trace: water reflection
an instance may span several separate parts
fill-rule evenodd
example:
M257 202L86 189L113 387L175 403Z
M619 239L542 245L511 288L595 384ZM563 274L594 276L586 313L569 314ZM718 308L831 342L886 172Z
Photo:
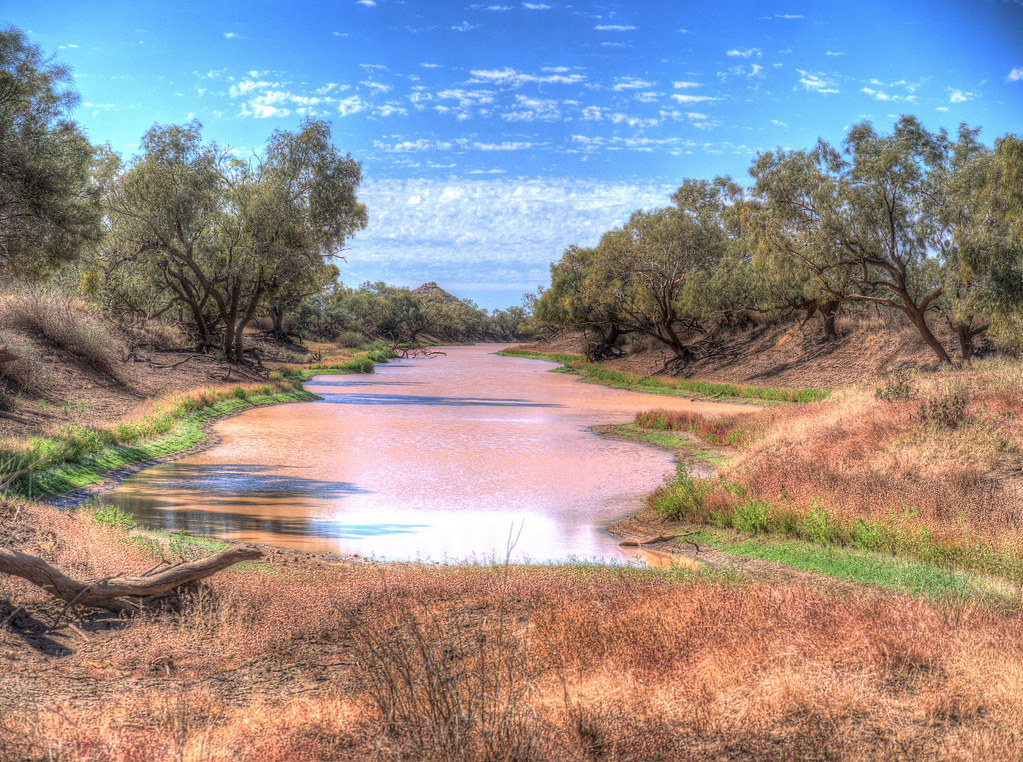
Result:
M372 555L387 559L503 558L511 526L523 528L513 556L541 561L573 558L619 560L630 558L599 527L640 507L643 498L673 467L667 454L633 444L600 439L588 431L590 425L629 421L638 409L681 408L727 413L730 407L656 395L631 393L585 383L569 375L546 373L552 364L493 356L494 346L446 348L446 356L381 365L374 376L320 376L309 384L323 401L255 409L216 425L222 443L207 452L136 474L105 498L136 515L143 524L311 550Z

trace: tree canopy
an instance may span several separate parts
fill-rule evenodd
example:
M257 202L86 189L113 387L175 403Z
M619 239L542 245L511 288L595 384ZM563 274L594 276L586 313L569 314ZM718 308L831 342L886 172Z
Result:
M0 31L0 272L18 272L21 276L42 275L64 262L70 261L99 239L102 232L97 190L89 181L93 147L70 116L80 99L71 85L70 69L45 57L38 46L30 44L22 32L11 27Z
M955 140L945 132L928 133L915 117L903 116L890 134L881 134L867 121L852 126L839 150L821 140L810 150L780 150L758 154L749 170L754 183L745 190L724 178L713 182L686 180L673 197L674 206L652 211L637 211L623 228L606 233L595 248L568 247L560 261L552 265L551 287L537 301L536 320L598 333L594 355L624 332L641 333L661 343L683 362L706 333L707 319L716 315L727 320L738 311L774 312L801 309L824 316L826 338L835 336L835 317L844 305L860 303L902 313L941 362L950 362L953 356L936 332L936 321L944 320L957 338L962 360L972 357L975 338L991 329L1002 344L1012 344L1020 329L1023 306L1023 142L1013 135L1000 138L993 151L977 141L978 130L962 125Z
M239 362L243 355L243 330L254 319L257 309L271 302L298 298L326 282L330 257L339 254L348 238L366 225L366 209L356 198L361 176L360 164L331 145L329 124L309 119L296 132L276 131L268 142L263 158L254 165L246 164L215 143L203 144L200 124L155 126L143 137L141 154L122 169L115 164L106 186L105 206L111 223L104 254L108 301L112 306L160 313L176 309L201 350L219 344L226 356Z

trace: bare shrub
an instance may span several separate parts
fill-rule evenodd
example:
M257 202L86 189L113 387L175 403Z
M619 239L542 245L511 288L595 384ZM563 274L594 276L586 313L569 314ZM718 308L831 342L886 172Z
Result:
M115 340L101 320L78 301L52 291L26 291L4 295L0 300L0 327L37 333L57 347L77 357L91 367L115 379L119 379L119 360L113 348Z
M9 336L2 343L11 354L15 355L18 359L0 364L0 380L8 382L17 389L41 396L52 385L52 376L38 350L32 343L17 336Z
M930 423L950 429L955 428L968 421L967 408L970 398L968 391L960 385L948 385L935 395L922 400L919 409L919 417L923 423Z

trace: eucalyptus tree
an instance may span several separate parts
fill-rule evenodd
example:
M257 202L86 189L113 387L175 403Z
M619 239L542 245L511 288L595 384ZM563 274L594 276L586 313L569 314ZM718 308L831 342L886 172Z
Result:
M254 165L243 163L221 146L201 142L201 124L154 126L142 139L142 153L110 182L105 200L111 228L109 250L123 262L142 267L166 295L168 305L181 306L198 348L205 350L218 343L229 360L243 360L243 332L262 305L307 289L323 277L324 262L341 251L347 238L366 225L366 211L355 195L362 176L360 164L331 145L329 124L306 119L298 133L276 131L269 140L262 159Z
M540 320L565 326L640 333L669 348L674 358L684 360L690 353L688 334L700 325L701 287L730 247L723 219L727 197L734 188L725 178L712 181L686 180L672 197L673 205L661 209L635 212L623 227L606 233L595 249L569 248L560 262L552 265L552 285L541 297L536 313Z
M951 243L955 248L961 281L972 285L969 301L960 307L961 316L976 313L991 321L991 330L998 343L1017 349L1023 348L1023 139L1015 135L1007 135L995 141L994 151L972 151L968 160L955 166L953 201L948 207L961 219L965 216L970 224L955 225Z
M942 245L941 226L934 208L933 168L946 160L947 142L943 133L936 136L924 130L914 117L904 116L897 122L892 135L879 135L867 121L851 127L844 142L844 156L821 140L811 153L782 151L759 155L750 171L755 180L754 191L763 201L759 228L769 255L791 260L820 293L835 300L870 302L902 312L942 363L952 360L928 322L928 313L940 308L946 295L947 248Z
M98 240L102 232L97 192L90 182L91 144L69 116L80 100L72 86L70 69L45 57L38 46L30 44L20 30L10 27L0 30L0 271L25 275L42 274L75 257Z

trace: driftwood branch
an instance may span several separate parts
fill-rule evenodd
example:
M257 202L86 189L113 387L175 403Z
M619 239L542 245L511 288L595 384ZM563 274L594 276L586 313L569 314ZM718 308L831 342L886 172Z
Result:
M88 582L75 580L65 575L38 557L0 547L0 572L22 578L42 588L55 597L70 605L76 604L118 612L132 612L142 607L141 598L150 601L166 595L184 584L206 578L236 563L262 557L262 551L252 546L239 546L226 549L205 559L175 565L159 572L136 577L119 576Z
M639 547L645 545L669 541L669 540L688 537L699 533L699 530L690 532L677 534L671 534L659 535L638 540L627 540L619 542L619 547Z

